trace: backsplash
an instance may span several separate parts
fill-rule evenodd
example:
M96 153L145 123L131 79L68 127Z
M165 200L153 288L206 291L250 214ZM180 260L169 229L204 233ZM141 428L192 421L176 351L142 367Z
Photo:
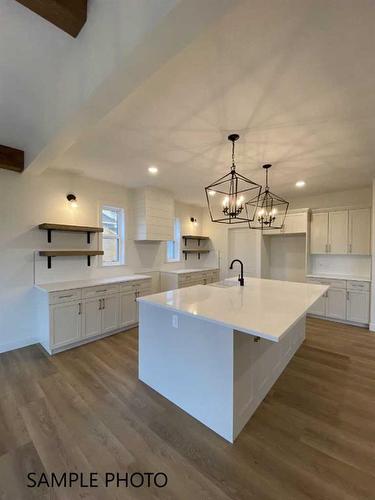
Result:
M353 275L357 276L370 277L371 273L371 256L339 255L311 255L310 266L310 274L317 274L321 273L326 274L332 274Z

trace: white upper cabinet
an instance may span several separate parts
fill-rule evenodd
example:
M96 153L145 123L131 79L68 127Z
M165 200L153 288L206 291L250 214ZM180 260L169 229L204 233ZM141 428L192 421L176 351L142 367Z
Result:
M328 252L334 254L346 254L348 250L348 210L343 210L341 211L334 211L329 213L328 232Z
M134 239L138 241L168 241L173 240L174 234L174 201L171 193L161 189L155 188L144 188L136 191L135 198L135 232Z
M264 236L269 236L279 234L293 234L306 233L308 225L308 212L309 211L305 210L300 212L288 212L285 218L284 225L281 229L277 229L265 230L263 233ZM281 222L279 216L276 216L275 225L279 225Z
M328 252L328 226L329 216L328 211L324 213L313 213L311 217L311 228L310 251L313 254L323 254Z
M362 209L346 209L312 213L311 222L310 249L310 254L327 254L338 255L342 254L365 255L371 255L371 211L369 207Z
M348 249L348 253L358 255L371 255L371 249L370 232L371 224L371 211L369 207L364 209L349 210L349 230Z

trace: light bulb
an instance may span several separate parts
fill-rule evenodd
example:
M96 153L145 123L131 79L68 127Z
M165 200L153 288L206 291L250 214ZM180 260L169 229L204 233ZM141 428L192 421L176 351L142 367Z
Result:
M223 200L223 206L228 206L229 202L229 198L227 195Z
M212 197L216 195L216 191L213 190L209 190L208 192L209 196L211 196Z

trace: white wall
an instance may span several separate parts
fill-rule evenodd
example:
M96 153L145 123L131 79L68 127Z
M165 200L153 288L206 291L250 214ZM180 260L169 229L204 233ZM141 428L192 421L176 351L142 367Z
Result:
M372 189L370 185L368 187L360 189L323 193L316 195L308 196L301 194L300 196L290 199L290 209L305 208L322 208L345 207L364 205L372 206Z
M306 234L299 234L297 235L280 235L267 237L269 248L269 278L277 280L301 282L305 282L306 250Z
M132 238L133 230L133 219L132 208L133 192L123 187L73 175L68 175L50 171L40 176L25 176L5 171L0 171L0 333L0 351L32 343L35 336L34 267L34 250L50 248L87 248L84 234L52 233L52 244L48 245L46 232L36 228L40 223L49 222L83 225L99 225L99 208L102 203L121 207L125 209L127 237L125 252L125 266L106 268L98 267L98 258L94 258L91 267L87 266L85 258L78 257L52 259L52 269L48 271L46 258L37 256L35 262L35 272L37 283L45 282L82 279L104 276L113 276L145 271L158 271L162 268L193 266L191 261L169 264L165 264L166 250L165 243L134 242ZM202 209L176 203L176 215L181 218L183 232L196 233L201 231ZM69 192L75 193L78 198L79 207L72 210L65 198ZM203 257L199 262L194 261L194 266L205 266L205 261ZM194 227L190 221L191 216L197 217L198 225ZM95 239L91 246L96 249L99 242Z

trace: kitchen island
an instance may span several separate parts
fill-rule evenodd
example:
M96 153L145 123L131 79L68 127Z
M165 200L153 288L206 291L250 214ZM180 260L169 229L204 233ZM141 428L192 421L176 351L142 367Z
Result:
M233 442L288 363L305 338L305 319L307 310L328 290L327 286L250 278L245 278L245 286L241 287L235 279L204 286L200 285L139 298L139 379L227 440Z

